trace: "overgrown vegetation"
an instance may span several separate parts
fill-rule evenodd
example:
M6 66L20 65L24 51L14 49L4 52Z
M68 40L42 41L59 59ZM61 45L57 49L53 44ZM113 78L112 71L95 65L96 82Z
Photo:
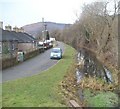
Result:
M81 80L80 85L79 83L78 88L80 88L83 92L84 98L84 102L86 106L91 107L112 107L116 106L117 108L118 104L118 83L110 84L106 83L106 82L99 78L91 78L93 77L86 78L85 76L85 78Z
M68 69L67 75L64 76L64 80L62 81L61 82L59 85L62 90L60 93L62 95L63 101L63 102L69 106L70 106L69 102L70 100L74 100L78 102L80 101L77 99L76 92L77 85L76 84L75 69L75 65L73 62L73 64L69 70Z
M115 79L114 84L109 84L107 83L103 80L99 78L87 77L82 78L79 84L77 84L77 82L75 74L75 65L73 65L71 69L67 72L69 72L65 77L65 78L60 84L62 90L61 94L62 92L64 102L69 106L69 102L70 100L74 100L82 107L117 107L118 105L118 92L119 94L118 85L118 80L116 80Z
M73 98L77 101L83 106L102 107L107 107L116 106L118 102L117 93L114 91L117 91L118 85L118 71L119 73L118 64L118 19L119 13L118 15L118 10L120 7L118 1L119 0L115 0L107 1L103 2L95 2L83 6L81 15L79 16L75 23L68 28L66 28L62 31L56 30L51 33L52 35L56 37L56 39L64 42L71 45L79 51L80 48L85 48L94 52L98 60L100 60L107 68L111 70L112 68L112 72L114 83L115 84L107 84L105 83L101 80L97 78L93 78L89 77L90 78L84 78L78 86L76 86L75 78L75 74L72 73L75 71L71 71L71 73L61 84L65 94L65 96L69 96L68 99L73 99ZM77 88L84 89L85 98L88 99L83 103L79 102L79 101L74 94ZM113 7L109 8L111 3L113 4ZM91 95L95 94L94 95L94 96Z
M103 108L108 107L117 107L118 105L118 98L117 94L114 93L109 91L105 92L106 91L98 91L95 93L91 90L89 89L87 89L83 91L84 95L84 99L85 101L83 102L86 102L86 106L91 107L105 107Z
M71 64L73 63L75 51L76 50L71 47L66 45L65 53L64 54L62 59L53 67L48 70L41 73L40 74L25 78L16 80L3 83L2 88L3 92L2 93L2 103L3 107L61 107L66 106L62 99L62 95L59 93L61 92L59 86L60 83L63 79L66 74L68 69L71 68Z
M56 39L60 40L68 44L70 44L78 50L79 50L80 47L85 47L93 51L95 51L96 55L100 58L101 61L109 66L109 64L110 64L115 67L117 67L118 57L118 17L118 10L119 6L118 4L118 0L111 0L111 2L107 2L108 1L104 2L94 2L90 4L84 5L83 9L82 7L82 12L74 24L68 28L67 28L62 31L56 30L54 32L50 33L57 38ZM110 8L110 4L113 4L113 7ZM112 10L112 14L111 12Z

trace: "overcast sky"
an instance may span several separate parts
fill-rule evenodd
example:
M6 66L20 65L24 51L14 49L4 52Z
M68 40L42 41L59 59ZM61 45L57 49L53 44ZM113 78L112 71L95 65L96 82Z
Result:
M10 24L12 26L16 26L20 27L25 25L28 24L39 22L41 22L43 17L46 20L44 21L48 21L60 23L74 23L77 18L76 16L76 12L77 14L81 12L81 7L82 7L84 3L90 3L96 1L98 0L95 0L0 0L0 21L3 21L4 26ZM97 1L101 1L99 0Z

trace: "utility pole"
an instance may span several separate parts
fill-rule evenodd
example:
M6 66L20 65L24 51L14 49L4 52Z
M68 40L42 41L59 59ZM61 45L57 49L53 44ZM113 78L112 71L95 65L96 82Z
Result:
M45 28L45 32L47 29L47 24L44 24Z
M44 31L48 30L47 29L47 25L44 21L44 18L42 18L42 22L44 27Z
M47 34L47 24L44 22L44 18L42 18L43 31L42 32L43 37L43 41L45 41Z
M42 37L43 43L45 39L44 28L44 18L42 18L42 30L43 28L42 33Z

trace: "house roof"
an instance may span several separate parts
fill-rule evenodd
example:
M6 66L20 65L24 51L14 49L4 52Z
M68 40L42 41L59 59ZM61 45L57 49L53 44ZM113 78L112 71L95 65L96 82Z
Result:
M27 35L31 40L35 41L36 39L32 36L26 33L23 34Z
M1 40L4 41L18 41L18 38L11 34L12 33L6 30L2 30L2 36Z
M27 34L27 33L18 32L3 30L2 28L2 37L0 37L0 41L16 41L24 43L30 43L34 41L36 41L36 39L32 37L32 36ZM0 31L1 31L1 30L0 29Z

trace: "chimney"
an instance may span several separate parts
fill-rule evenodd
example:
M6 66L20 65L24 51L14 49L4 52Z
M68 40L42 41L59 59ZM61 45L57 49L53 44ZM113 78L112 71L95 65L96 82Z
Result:
M12 31L19 32L19 28L15 26L13 29L14 30Z
M12 29L13 28L9 25L7 26L5 26L5 30L11 31Z
M3 23L4 22L0 21L0 28L3 29Z

